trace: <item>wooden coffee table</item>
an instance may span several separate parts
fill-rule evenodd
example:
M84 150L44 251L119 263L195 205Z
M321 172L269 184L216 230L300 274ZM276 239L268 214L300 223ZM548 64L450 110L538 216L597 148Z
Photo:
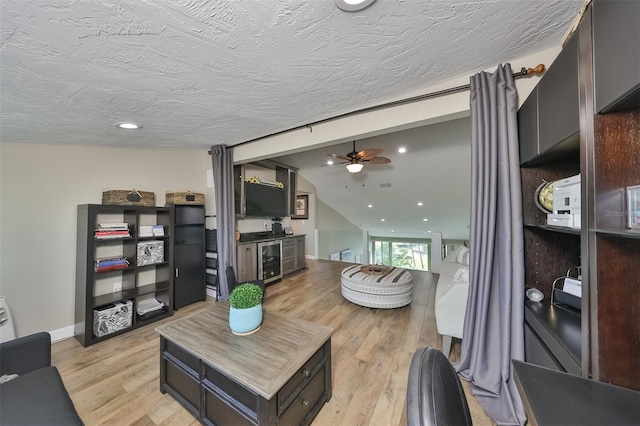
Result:
M331 396L331 336L334 329L264 309L263 325L258 332L248 336L233 335L228 324L229 302L218 302L212 308L155 328L160 335L160 391L171 395L201 421L220 425L233 424L275 425L280 424L309 424Z

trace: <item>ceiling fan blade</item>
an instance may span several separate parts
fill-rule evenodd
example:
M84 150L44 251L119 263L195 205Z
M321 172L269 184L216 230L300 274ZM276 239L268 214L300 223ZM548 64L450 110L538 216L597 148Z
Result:
M383 149L367 149L360 151L356 154L356 158L364 160L369 160L383 152Z
M326 154L329 156L340 159L349 161L352 160L348 157L342 155L334 154Z
M386 164L391 162L391 160L389 158L385 157L375 157L371 158L367 161L373 164Z

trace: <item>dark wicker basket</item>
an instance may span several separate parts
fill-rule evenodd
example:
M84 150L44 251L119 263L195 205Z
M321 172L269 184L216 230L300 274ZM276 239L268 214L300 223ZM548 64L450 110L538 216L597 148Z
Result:
M165 205L204 205L204 193L195 193L191 191L167 191Z
M107 205L118 205L141 206L155 206L155 193L146 191L140 191L134 189L130 190L113 190L103 191L102 200L102 204Z

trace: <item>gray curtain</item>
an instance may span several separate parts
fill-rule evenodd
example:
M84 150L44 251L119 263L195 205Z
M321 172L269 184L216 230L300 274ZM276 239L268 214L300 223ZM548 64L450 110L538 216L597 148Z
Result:
M499 66L494 74L483 72L471 77L472 161L472 188L470 242L470 286L465 318L460 362L456 367L461 376L470 382L472 391L487 413L499 424L524 424L526 417L514 380L511 359L524 360L524 250L517 119L517 93L510 65Z
M218 288L220 300L227 300L229 295L229 288L225 272L228 265L235 268L236 260L235 223L234 182L233 157L233 147L227 147L223 145L216 145L211 147L216 211L218 259Z

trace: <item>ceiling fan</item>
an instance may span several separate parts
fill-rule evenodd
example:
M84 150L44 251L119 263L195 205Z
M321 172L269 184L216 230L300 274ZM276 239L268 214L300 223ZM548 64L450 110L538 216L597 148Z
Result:
M365 149L357 152L355 146L355 141L353 141L353 151L347 154L346 156L337 154L327 154L335 159L347 160L338 164L347 164L346 168L351 173L358 173L363 169L364 163L379 164L386 164L391 162L390 158L378 156L379 154L383 152L383 149Z

